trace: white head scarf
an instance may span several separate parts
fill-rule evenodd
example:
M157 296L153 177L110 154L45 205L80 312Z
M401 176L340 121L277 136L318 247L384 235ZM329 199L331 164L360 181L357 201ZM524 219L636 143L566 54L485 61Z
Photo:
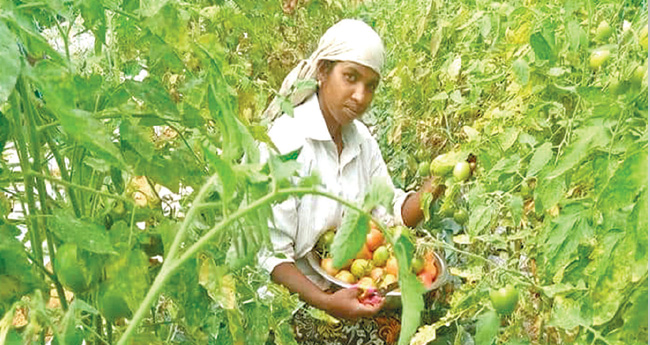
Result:
M370 68L380 75L384 57L384 46L379 36L370 26L359 20L343 19L328 29L321 38L317 48L308 59L303 60L285 77L278 94L283 97L287 97L293 106L299 105L315 92L315 88L296 90L294 85L301 80L315 79L318 71L318 62L322 60L341 61L348 61L357 63ZM282 113L279 100L276 96L264 113L265 117L272 120Z

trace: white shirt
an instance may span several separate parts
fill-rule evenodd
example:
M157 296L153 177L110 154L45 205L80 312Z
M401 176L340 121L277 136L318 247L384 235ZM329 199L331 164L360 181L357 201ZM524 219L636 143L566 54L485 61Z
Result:
M332 139L320 109L318 98L316 93L294 109L294 116L283 115L274 122L268 134L282 155L302 148L297 158L302 167L298 174L302 177L309 176L313 170L319 174L324 190L352 202L360 202L374 177L385 178L387 183L395 189L393 213L394 221L402 224L401 208L408 194L394 188L377 143L365 125L356 120L342 128L343 149L339 158L336 145ZM330 285L311 268L304 257L315 245L322 234L329 229L338 227L342 220L344 207L336 201L320 196L307 195L300 198L291 198L273 207L273 220L270 225L270 238L275 254L264 251L260 256L260 262L263 268L271 272L279 264L285 262L295 262L296 266L311 280L323 289ZM377 209L375 214L380 216L387 212ZM262 154L268 151L262 146Z

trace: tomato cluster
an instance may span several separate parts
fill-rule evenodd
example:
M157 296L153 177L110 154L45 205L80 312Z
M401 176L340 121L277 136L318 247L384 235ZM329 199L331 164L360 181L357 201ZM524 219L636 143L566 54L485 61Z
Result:
M328 249L332 242L335 234L334 230L329 230L320 237L318 247L324 255L320 262L320 266L327 274L344 283L351 284L356 284L365 291L385 287L397 280L399 269L397 260L390 244L386 242L382 232L371 221L370 230L366 236L366 241L361 250L357 253L356 258L351 260L339 269L335 268ZM411 269L428 290L438 276L438 268L433 252L428 252L421 256L415 256L411 263Z

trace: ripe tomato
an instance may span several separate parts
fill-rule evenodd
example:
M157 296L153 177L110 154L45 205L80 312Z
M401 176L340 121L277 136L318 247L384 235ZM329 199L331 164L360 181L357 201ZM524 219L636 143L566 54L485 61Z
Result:
M370 251L374 251L380 246L384 243L384 239L383 235L381 231L375 228L371 228L369 232L366 237L366 245Z
M379 247L373 252L373 256L372 260L374 265L377 266L384 266L390 255L388 250L387 247L383 245Z
M382 280L385 274L385 272L383 268L379 267L376 267L372 269L370 273L370 279L371 277L373 281L378 282Z
M339 270L333 267L333 259L331 258L325 258L321 260L321 264L320 265L326 273L332 276L336 276L337 273L338 275Z
M358 253L356 257L356 259L362 259L371 260L372 258L372 251L368 248L367 244L364 243L364 244L362 248Z
M507 286L497 289L491 289L489 293L490 298L492 305L496 311L503 315L507 315L513 312L517 306L518 300L518 292L516 288L510 284L505 285Z
M470 166L468 162L464 161L460 162L458 162L455 166L453 171L453 175L457 181L464 181L468 179L470 175Z
M356 278L353 274L346 270L342 270L334 277L337 279L349 284L353 284L355 283L357 279Z
M422 271L421 273L417 275L417 277L423 284L427 290L431 288L432 285L435 278L435 276L431 274L432 273L426 271Z
M610 54L609 50L597 50L592 53L590 57L589 64L592 69L597 69L601 67L604 63L605 61L609 59L610 55Z
M431 274L435 280L438 274L438 268L436 264L436 260L434 254L433 256L433 252L426 252L424 256L424 266L423 271L427 272Z
M386 263L385 270L388 274L393 274L391 275L397 276L399 271L397 259L393 256L391 256L387 261Z

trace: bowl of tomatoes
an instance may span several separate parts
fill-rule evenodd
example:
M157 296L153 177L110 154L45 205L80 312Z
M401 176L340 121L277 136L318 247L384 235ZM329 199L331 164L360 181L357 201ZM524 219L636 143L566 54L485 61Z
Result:
M356 257L340 268L334 268L333 261L328 249L336 230L329 230L322 235L314 249L307 256L307 260L312 268L333 285L340 288L349 288L355 286L361 287L363 299L371 293L379 292L386 297L385 307L392 308L401 306L401 294L398 284L398 276L399 270L397 261L390 244L386 242L381 231L372 223L366 237L366 241ZM447 272L447 267L443 258L433 250L421 248L414 255L410 267L413 272L424 286L427 292L438 288L445 283Z

